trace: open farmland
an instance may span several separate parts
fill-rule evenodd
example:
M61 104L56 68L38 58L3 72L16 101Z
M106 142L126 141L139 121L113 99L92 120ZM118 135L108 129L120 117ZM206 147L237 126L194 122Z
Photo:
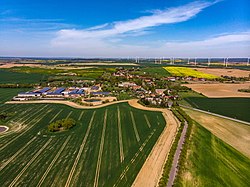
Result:
M246 82L244 83L236 84L232 84L226 83L228 84L222 83L204 84L183 84L183 85L188 87L199 93L201 93L206 96L211 98L215 98L236 97L246 97L250 98L250 93L243 92L239 92L238 89L249 89L250 85L250 82Z
M250 126L237 122L227 119L222 118L220 117L207 114L189 109L183 108L188 115L192 118L219 138L250 158L250 141L249 137L250 131Z
M98 109L84 110L74 109L68 106L51 104L16 104L11 105L7 104L0 106L0 111L11 112L15 112L15 115L6 123L10 130L0 136L0 186L108 186L128 186L132 184L140 169L165 126L165 120L160 112L156 112L144 111L130 107L127 103L123 103ZM77 126L69 131L57 133L48 133L47 126L50 122L69 117L77 121Z
M0 103L3 103L10 100L19 93L22 92L30 90L26 88L0 88Z
M195 97L187 97L189 98L185 98L185 99L192 107L211 112L223 115L228 117L235 118L241 120L250 122L250 117L249 113L250 109L250 98L215 98Z
M250 73L250 71L248 70L233 69L223 68L194 68L194 70L208 74L210 74L218 76L224 76L241 77L249 77Z
M8 70L9 71L1 69L0 70L0 84L9 83L36 83L41 81L42 80L46 79L46 76L42 74L31 73L19 72L12 72Z
M211 74L205 73L198 71L195 70L191 68L183 67L164 67L165 70L169 72L172 76L187 77L201 78L210 79L215 79L219 77Z
M175 186L195 186L199 187L208 186L221 186L225 187L238 186L245 187L249 186L250 182L250 159L242 154L238 151L215 136L210 132L200 125L196 123L192 128L192 134L190 140L190 145L185 156L185 165L180 168L180 174L175 182Z
M84 78L95 79L99 77L105 72L113 73L116 70L113 68L87 68L77 69L73 67L70 69L61 69L53 68L53 65L50 69L48 65L45 69L45 67L15 67L8 69L8 71L22 73L41 74L49 76L58 76L74 74L75 75L71 77L79 77Z

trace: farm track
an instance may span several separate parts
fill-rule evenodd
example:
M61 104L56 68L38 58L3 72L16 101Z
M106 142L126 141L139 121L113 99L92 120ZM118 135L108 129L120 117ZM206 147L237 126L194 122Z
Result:
M107 116L107 108L105 111L104 120L102 132L100 147L99 151L97 164L95 178L94 183L94 187L98 187L99 178L100 170L101 163L102 159L103 148L104 146L105 134L106 130Z
M144 113L144 117L149 128L151 128L151 125L146 115ZM158 117L158 116L157 115L157 117Z
M67 115L66 119L68 119L71 115L73 112L74 111L69 111L71 112Z
M78 122L79 121L81 120L84 113L84 111L82 111L78 118Z
M34 120L35 123L35 124L31 126L29 127L24 131L18 135L14 138L9 141L5 145L0 148L0 152L1 151L6 147L17 139L24 134L28 132L31 128L35 126L35 125L36 124L42 120L42 118L43 118L50 112L52 111L50 110L49 109L46 113L41 116L43 117L40 117L40 115L36 118L35 118L27 124L33 123ZM23 123L25 123L24 121Z
M37 185L37 187L40 187L43 183L48 174L53 166L54 166L55 162L56 162L66 146L69 141L71 137L70 135L65 141L60 149L57 153L53 160L52 160L50 164L43 175L39 181Z
M121 164L124 160L124 154L123 147L122 134L121 125L120 110L119 106L117 107L118 119L118 129L119 143L120 157Z
M21 122L27 119L23 116L30 117L31 121L27 120L34 127L22 136L19 137L18 140L7 146L9 149L3 152L2 157L10 159L13 155L17 155L0 173L0 178L5 178L0 184L8 185L15 180L17 176L48 140L50 136L53 140L30 165L23 173L14 185L25 186L78 186L113 186L118 180L118 186L123 185L131 185L158 137L164 128L165 122L161 114L157 114L157 121L155 115L135 109L131 110L128 104L121 103L116 106L110 106L105 109L91 110L80 110L74 109L61 105L50 105L41 112L34 114L34 117L24 115L18 112L21 117L24 117ZM46 131L46 126L50 120L58 118L65 118L70 114L71 118L77 121L77 127L68 132L51 134ZM18 105L26 111L29 109L35 112L45 106L32 104L32 106ZM139 145L136 138L132 119L133 117L140 140ZM35 135L35 141L25 148L20 151ZM40 122L33 124L34 120L42 117ZM65 143L68 136L72 137ZM147 123L145 115L148 120L149 124L144 124ZM24 123L25 127L30 125ZM133 112L132 117L129 111ZM52 111L48 114L48 109ZM53 177L53 181L49 180ZM153 133L152 137L149 136Z
M28 143L25 144L27 145L24 146L20 149L7 161L3 163L4 164L0 166L0 171L2 171L2 169L3 169L12 161L27 147L29 145L37 138L36 137L32 138Z
M135 161L139 155L143 150L147 143L151 138L154 134L156 130L155 128L153 131L143 143L140 147L139 149L134 156L130 161L128 165L127 165L117 181L113 186L115 187L118 186L118 185L122 179L126 176L126 174L130 168L130 164L131 166Z
M76 158L73 165L67 180L65 186L65 187L69 187L74 173L77 165L81 156L82 153L87 140L88 136L90 132L90 130L92 126L93 122L96 112L95 110L92 115L91 119L89 123L87 131L81 145Z
M25 110L21 112L17 115L14 115L16 116L12 118L7 121L6 123L11 124L14 126L19 125L17 126L21 127L16 129L22 130L21 125L22 127L22 123L18 124L18 121L22 120L21 121L25 118L23 117L28 115L25 114L28 113L31 109L31 108L27 110ZM8 136L13 134L17 132L18 130L17 131L11 130L10 130L0 136L0 139L5 138L6 141L9 141L4 137L8 137ZM6 143L2 141L0 145L2 145ZM21 119L19 119L17 118L21 117ZM14 120L18 119L17 121ZM11 129L11 125L10 128Z
M17 176L11 183L9 186L9 187L13 187L15 184L16 186L16 184L19 179L27 169L34 161L42 152L48 145L51 141L52 139L50 138L44 145L35 155L27 164Z
M140 138L136 125L133 113L134 112L130 111L131 120L132 120L133 127L137 141L138 142L140 142Z
M62 108L49 122L50 123L52 123L59 115L63 110Z

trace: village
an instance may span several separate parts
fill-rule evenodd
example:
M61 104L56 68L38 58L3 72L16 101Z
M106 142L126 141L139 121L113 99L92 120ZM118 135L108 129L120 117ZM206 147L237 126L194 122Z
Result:
M70 81L71 86L65 87L60 84L51 86L48 83L46 87L38 86L31 91L23 92L20 93L11 100L17 101L34 100L70 100L79 104L99 105L104 103L135 98L139 99L139 102L144 105L150 106L163 107L171 107L175 102L178 98L178 90L185 88L180 86L181 81L187 81L191 80L196 81L206 81L203 79L192 78L190 77L184 78L169 76L171 77L160 77L150 76L145 73L138 75L137 70L133 68L127 69L121 68L117 68L116 72L112 74L103 74L99 79L90 81L86 80L68 81L68 84Z

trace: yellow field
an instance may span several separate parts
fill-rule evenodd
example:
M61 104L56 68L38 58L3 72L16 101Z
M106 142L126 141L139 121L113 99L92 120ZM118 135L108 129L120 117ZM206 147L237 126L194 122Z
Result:
M195 70L191 68L181 67L164 67L164 69L168 71L171 75L175 76L186 77L203 78L208 79L212 79L219 78L219 77L214 75L205 73Z

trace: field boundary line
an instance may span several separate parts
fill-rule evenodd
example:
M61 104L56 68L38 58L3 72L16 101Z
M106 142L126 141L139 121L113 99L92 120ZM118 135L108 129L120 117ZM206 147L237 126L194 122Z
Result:
M11 183L9 186L9 187L13 187L16 183L18 180L28 168L41 153L48 145L51 141L52 139L50 138L43 146L33 157L26 165L16 177Z
M90 132L90 130L92 126L93 122L96 112L97 111L94 111L90 121L89 124L87 131L81 145L76 158L73 165L67 180L65 186L65 187L69 187L74 173L77 165L78 163L83 150L88 137Z
M71 112L67 115L66 119L68 119L73 112L74 111L69 111Z
M29 130L42 120L48 113L52 111L52 109L50 110L48 110L45 114L37 116L35 119L31 120L28 124L29 124L34 121L36 122L32 125L33 126L28 127L25 131L21 133L11 140L6 144L0 148L0 152L2 150L18 138L29 131ZM40 116L40 120L39 118Z
M120 110L119 106L117 107L118 119L118 129L119 143L120 157L121 164L124 160L124 158L123 145L122 134L121 125Z
M13 155L12 155L8 161L4 162L4 164L0 167L0 171L2 171L2 169L4 169L11 161L15 159L17 155L21 152L29 145L37 138L35 137L34 137L27 143L25 143L27 144L20 149Z
M63 110L62 108L49 122L50 123L52 123L56 118Z
M102 159L102 155L104 146L105 136L106 127L107 119L107 108L105 111L104 120L102 132L100 147L98 157L98 159L96 171L94 183L94 187L98 187L99 179L100 170Z
M146 115L144 113L144 117L149 128L151 128L151 125ZM158 116L157 115L157 117L158 117Z
M81 120L84 113L84 111L82 111L78 119L79 122Z
M130 161L128 165L126 167L121 174L119 178L113 186L113 187L117 186L120 182L125 176L130 167L128 166L132 164L133 164L136 159L142 151L148 142L154 134L156 130L155 128L149 135L147 138L140 147L139 149Z
M250 122L245 121L236 119L229 117L214 113L206 111L200 109L192 108L194 107L189 107L184 105L180 105L181 107L189 109L200 112L208 114L219 117L230 120L241 123L246 125L250 125Z
M54 165L54 164L57 160L66 146L69 141L71 137L70 135L65 141L60 149L54 158L45 172L41 178L37 185L37 187L40 187L44 181L51 169Z
M133 113L131 110L130 113L132 121L133 127L137 141L138 143L140 140L140 139L136 125Z

